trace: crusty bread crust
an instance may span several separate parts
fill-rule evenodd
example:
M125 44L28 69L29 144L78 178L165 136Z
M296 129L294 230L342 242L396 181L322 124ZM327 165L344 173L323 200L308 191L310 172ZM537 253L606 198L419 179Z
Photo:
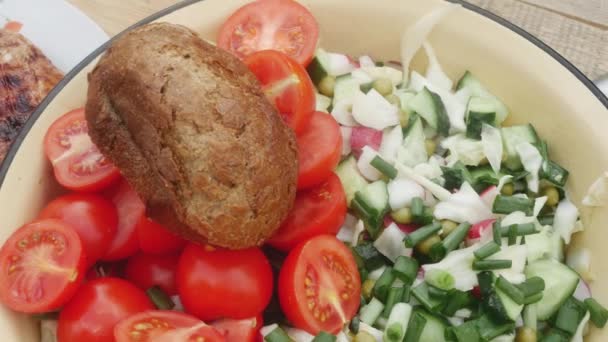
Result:
M265 96L255 76L236 57L204 41L192 31L185 27L164 23L143 26L124 35L112 45L89 76L89 83L86 115L92 140L107 157L118 167L146 204L148 216L188 239L234 249L260 245L273 234L287 215L295 198L297 174L297 153L294 135Z

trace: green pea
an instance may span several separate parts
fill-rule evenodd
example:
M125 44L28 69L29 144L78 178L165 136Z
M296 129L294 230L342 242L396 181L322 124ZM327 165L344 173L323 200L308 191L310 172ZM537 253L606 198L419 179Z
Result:
M545 188L544 188L542 192L543 195L548 197L547 198L546 205L552 207L556 207L559 202L559 194L558 190L554 187L553 186L549 186Z
M441 221L442 229L441 236L445 238L445 236L449 235L451 232L457 228L459 224L456 222L449 220L443 220Z
M400 107L401 101L398 96L397 96L393 94L388 94L390 95L385 96L385 99L390 103L397 106L398 107Z
M511 183L506 183L501 189L501 194L506 196L510 196L513 195L515 188L514 190L514 185Z
M402 224L408 224L412 222L411 210L407 207L405 207L392 212L391 211L391 216L395 222Z
M361 288L361 292L364 298L367 300L371 299L373 293L373 289L375 284L375 280L371 279L366 279L363 283Z
M324 95L329 97L333 97L334 93L335 81L336 81L334 77L330 76L326 76L319 82L318 87L320 93Z
M431 155L435 152L437 145L435 141L433 140L428 139L426 140L425 141L425 146L427 154L428 155L430 156Z
M410 115L408 111L403 109L401 109L400 111L399 109L398 115L400 122L401 127L404 128L408 126Z
M528 327L521 327L517 329L516 337L515 341L518 342L536 342L537 340L537 336L536 331Z
M354 336L353 342L376 342L376 338L369 333L364 331L359 331L355 337Z
M430 252L431 248L435 243L439 243L441 242L441 238L436 233L425 240L421 242L414 248L418 249L416 250L422 254L428 255Z
M393 86L391 80L387 78L379 78L373 82L372 87L379 93L384 96L391 94L393 91Z

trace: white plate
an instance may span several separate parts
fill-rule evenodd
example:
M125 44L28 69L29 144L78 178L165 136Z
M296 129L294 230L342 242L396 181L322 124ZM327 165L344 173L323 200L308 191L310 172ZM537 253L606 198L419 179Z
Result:
M9 20L21 22L23 26L20 32L42 50L58 69L65 73L69 71L94 50L109 39L108 35L93 21L73 6L62 0L0 0L0 28Z

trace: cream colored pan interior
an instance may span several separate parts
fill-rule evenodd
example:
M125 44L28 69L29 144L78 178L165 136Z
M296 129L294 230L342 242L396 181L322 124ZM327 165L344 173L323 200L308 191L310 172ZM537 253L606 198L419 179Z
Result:
M458 79L466 69L471 70L511 108L511 123L531 122L549 143L551 156L571 171L570 194L577 205L590 183L608 168L608 110L583 82L555 59L525 38L481 15L463 8L456 11L435 30L430 39L442 64L452 79ZM381 59L398 59L400 35L405 26L430 9L443 4L442 0L303 0L319 21L321 32L321 45L329 50L345 52L353 55L368 54ZM80 71L57 93L32 126L7 170L0 192L0 242L4 241L14 229L35 217L40 209L57 191L50 168L43 155L42 143L45 132L53 120L65 112L84 104L87 86L86 75L95 64L96 59ZM601 208L593 212L583 211L586 232L577 235L576 243L586 245L592 252L592 268L597 278L592 285L593 294L608 305L608 228L608 209ZM246 0L207 0L186 6L157 20L186 25L198 32L206 39L214 40L217 29L227 16ZM21 342L39 341L38 325L26 316L13 313L0 307L0 328L2 341ZM601 331L592 331L589 341L608 341L608 329ZM415 69L423 70L425 63L421 52L415 62Z

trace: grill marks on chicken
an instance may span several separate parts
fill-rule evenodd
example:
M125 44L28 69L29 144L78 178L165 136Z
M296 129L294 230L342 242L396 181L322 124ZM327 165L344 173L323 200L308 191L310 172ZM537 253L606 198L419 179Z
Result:
M0 161L3 160L9 147L31 114L38 105L63 76L62 74L40 50L19 33L0 29Z

